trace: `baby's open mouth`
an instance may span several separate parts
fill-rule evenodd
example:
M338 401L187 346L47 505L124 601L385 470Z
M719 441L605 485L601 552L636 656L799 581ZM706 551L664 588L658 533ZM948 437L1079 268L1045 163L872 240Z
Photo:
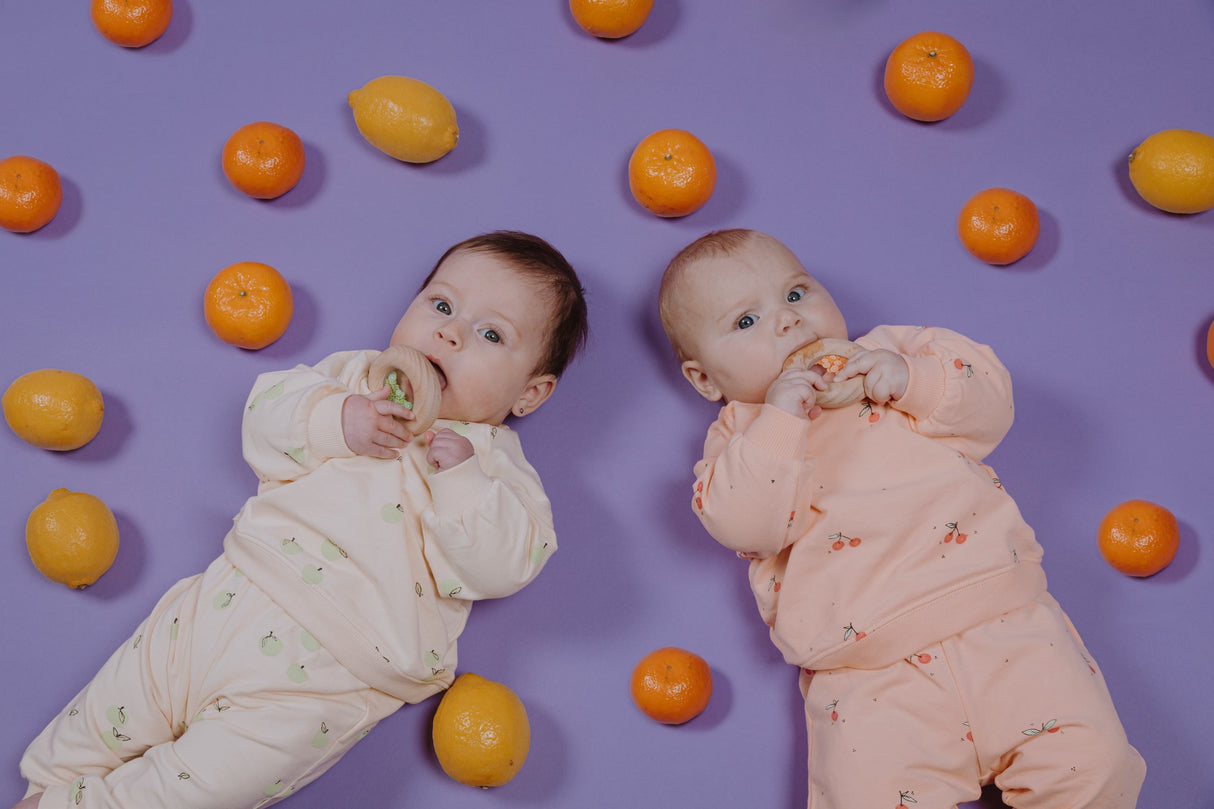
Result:
M439 379L440 386L440 390L444 390L447 386L447 378L442 368L431 358L427 357L437 374Z

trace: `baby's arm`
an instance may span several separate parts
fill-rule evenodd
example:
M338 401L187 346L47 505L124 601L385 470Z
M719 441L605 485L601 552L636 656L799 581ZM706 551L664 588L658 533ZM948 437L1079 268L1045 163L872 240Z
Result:
M343 352L331 356L312 367L301 365L289 370L262 374L256 381L247 401L242 420L242 444L245 459L263 483L291 481L307 474L328 459L380 452L376 457L388 457L389 441L377 426L385 418L407 411L387 401L384 390L364 397L352 393L365 376L374 352ZM377 436L385 443L376 444Z
M947 329L883 326L856 340L867 348L884 348L901 356L907 366L908 378L904 394L890 400L890 404L913 418L916 431L951 445L974 460L981 460L995 448L1010 428L1014 414L1010 376L991 348Z
M792 415L773 405L740 405L735 403L725 407L706 438L703 459L696 464L692 507L708 531L721 544L751 558L763 558L775 555L791 541L795 512L800 497L812 480L816 462L805 455L809 419L802 415Z
M346 398L342 405L341 416L342 435L347 446L354 454L386 459L396 458L399 454L398 450L408 444L413 437L401 421L413 419L413 412L389 399L390 389L386 384L382 389L367 395L354 394Z
M509 596L533 580L557 547L550 505L536 474L519 452L495 451L430 475L429 482L435 503L422 516L426 558L442 595L471 600ZM450 437L466 440L446 429L435 437L432 448L451 433Z
M842 369L832 379L839 382L861 375L866 398L875 403L884 404L900 399L906 392L909 381L909 367L906 360L900 355L892 351L884 349L864 349L850 357Z

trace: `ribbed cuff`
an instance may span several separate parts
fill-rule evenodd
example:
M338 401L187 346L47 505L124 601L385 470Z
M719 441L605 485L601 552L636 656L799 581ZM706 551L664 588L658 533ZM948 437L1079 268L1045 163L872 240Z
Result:
M791 458L799 458L804 455L809 425L808 420L799 418L773 405L764 404L755 420L744 430L746 438L761 449L774 455Z
M492 485L492 480L484 472L475 456L465 460L454 467L431 474L428 479L436 514L461 513L471 505L479 502Z
M906 392L902 397L891 404L898 409L917 419L924 419L931 415L938 406L944 395L945 381L944 369L939 359L934 357L904 357L909 369L909 378Z
M355 453L346 445L342 428L341 416L344 403L348 395L343 393L331 395L319 401L313 409L308 422L308 449L315 456L321 459L344 457L352 457Z

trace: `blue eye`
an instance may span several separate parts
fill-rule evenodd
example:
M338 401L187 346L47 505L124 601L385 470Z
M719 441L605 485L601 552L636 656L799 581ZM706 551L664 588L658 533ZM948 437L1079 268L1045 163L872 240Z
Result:
M803 298L805 294L805 289L802 287L797 287L790 291L787 296L787 301L791 303L797 302Z
M486 340L492 343L499 344L502 342L500 334L496 330L489 328L482 330L481 334Z
M441 313L445 315L449 315L452 314L452 309L450 305L447 301L440 299L436 299L433 303L434 308Z
M745 329L749 328L755 324L758 320L753 316L748 314L741 317L738 321L736 325L738 329Z

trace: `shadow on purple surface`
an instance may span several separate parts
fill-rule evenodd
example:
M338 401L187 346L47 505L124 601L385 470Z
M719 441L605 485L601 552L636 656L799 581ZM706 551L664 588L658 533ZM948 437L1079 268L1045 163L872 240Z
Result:
M277 360L294 363L312 341L317 331L320 315L320 309L315 298L306 287L291 283L293 312L290 325L282 337L268 346L257 351L260 355ZM289 275L286 279L291 282Z
M142 49L152 54L169 54L180 48L189 37L193 27L193 12L192 8L187 0L174 0L172 17L168 28L162 36Z
M104 411L101 429L93 440L84 446L70 453L73 461L90 463L111 461L118 456L135 429L129 409L123 400L110 390L102 390Z
M1030 253L1015 263L1001 267L994 268L999 270L1028 271L1035 271L1043 269L1053 258L1057 254L1061 239L1061 232L1057 221L1046 209L1038 207L1040 229L1037 241Z
M416 170L424 170L446 175L462 173L483 164L488 157L489 130L479 118L461 105L452 102L456 110L457 123L459 128L459 139L456 147L446 155L438 160L428 164L404 164Z
M59 210L51 221L41 228L28 234L19 234L25 238L38 239L57 240L68 236L81 220L83 215L83 199L80 188L69 178L61 174L60 178L62 190L62 197Z
M116 558L110 569L92 585L83 591L90 598L109 600L123 596L130 590L134 590L144 568L146 544L143 534L136 524L122 512L115 512L119 533L119 550Z
M1214 357L1209 357L1207 347L1211 328L1214 328L1214 312L1200 323L1195 331L1194 340L1194 348L1195 358L1203 374L1210 382L1214 384Z

